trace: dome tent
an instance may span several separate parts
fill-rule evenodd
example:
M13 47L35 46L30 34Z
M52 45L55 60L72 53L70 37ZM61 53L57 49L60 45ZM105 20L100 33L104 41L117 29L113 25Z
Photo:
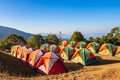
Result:
M64 40L61 42L61 47L64 47L68 45L68 41Z
M117 46L115 51L115 55L116 57L120 57L120 46Z
M59 53L60 51L60 47L57 45L53 45L55 44L51 45L50 44L49 50L50 52Z
M42 57L44 53L39 49L36 50L31 53L30 54L28 57L27 61L25 62L30 64L33 69L35 67L33 67L41 57L41 55Z
M104 43L106 44L102 44L100 48L98 53L101 54L107 55L111 55L114 56L116 47L115 46L115 45L108 43Z
M42 56L39 60L34 67L37 68L38 68L38 72L42 73L43 74L53 74L60 73L68 71L67 70L62 60L59 56L52 52L48 52Z
M44 43L44 44L40 46L40 50L42 50L46 52L50 51L49 50L49 48L50 44L46 43Z
M20 49L21 45L16 45L12 47L11 50L11 54L16 57L17 55L17 51L19 47Z
M66 46L63 50L60 51L59 55L64 59L70 60L72 56L75 52L76 50L70 46Z
M80 49L81 48L85 48L86 44L87 46L86 42L82 41L80 42L78 42L75 46L75 48Z
M21 58L20 56L21 60L23 60L25 63L27 61L28 57L30 54L31 53L34 51L32 48L28 48L28 49L23 50L21 54Z
M69 44L71 47L75 47L76 43L75 41L70 41Z
M26 46L23 46L18 48L16 53L16 57L20 59L21 55L23 51L23 50L27 49Z
M79 63L83 65L86 65L96 62L96 58L93 53L89 50L85 48L80 48L82 49L77 50L73 56L72 55L71 61L76 62L74 63Z
M86 48L88 49L93 53L98 53L99 48L99 44L95 42L92 42L88 44Z

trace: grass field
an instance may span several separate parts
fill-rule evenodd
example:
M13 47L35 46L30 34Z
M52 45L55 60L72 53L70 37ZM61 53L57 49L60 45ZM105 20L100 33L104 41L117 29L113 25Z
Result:
M24 63L20 60L16 58L6 54L0 53L0 80L120 80L120 75L119 77L120 71L120 58L115 57L111 56L108 56L96 54L97 60L98 62L87 66L83 66L69 61L64 60L66 67L67 65L68 71L69 72L59 74L51 75L41 75L34 70L29 67L31 66L28 66L28 65Z

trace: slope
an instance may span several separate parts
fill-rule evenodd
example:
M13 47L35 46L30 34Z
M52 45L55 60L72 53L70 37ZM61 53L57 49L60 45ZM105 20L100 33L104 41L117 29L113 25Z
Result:
M23 77L28 76L33 76L37 75L36 71L30 68L30 66L28 66L28 65L24 63L20 60L10 55L3 53L0 52L0 73L7 74L11 76L25 76Z
M3 26L0 26L0 38L3 38L9 35L10 34L14 34L23 36L26 40L31 36L34 34L27 33L16 29Z

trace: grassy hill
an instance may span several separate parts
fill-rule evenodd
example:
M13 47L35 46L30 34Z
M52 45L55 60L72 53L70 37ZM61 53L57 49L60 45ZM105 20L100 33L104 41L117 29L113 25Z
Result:
M31 36L34 34L27 33L16 29L3 26L0 26L0 38L3 38L9 35L10 34L14 34L23 36L26 40Z
M68 70L68 72L59 74L51 75L41 75L38 73L37 73L33 70L26 64L25 64L18 59L7 54L0 53L0 80L120 80L120 75L119 77L120 71L120 58L118 58L111 56L102 55L96 54L97 58L97 63L86 66L84 66L68 61L65 60L65 65L67 66Z

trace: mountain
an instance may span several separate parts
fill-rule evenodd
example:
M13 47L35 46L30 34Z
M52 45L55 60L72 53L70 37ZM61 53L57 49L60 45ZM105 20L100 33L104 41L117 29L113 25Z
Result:
M26 41L30 36L34 35L33 34L24 32L16 29L3 26L0 26L0 38L3 38L11 34L14 34L23 36Z

